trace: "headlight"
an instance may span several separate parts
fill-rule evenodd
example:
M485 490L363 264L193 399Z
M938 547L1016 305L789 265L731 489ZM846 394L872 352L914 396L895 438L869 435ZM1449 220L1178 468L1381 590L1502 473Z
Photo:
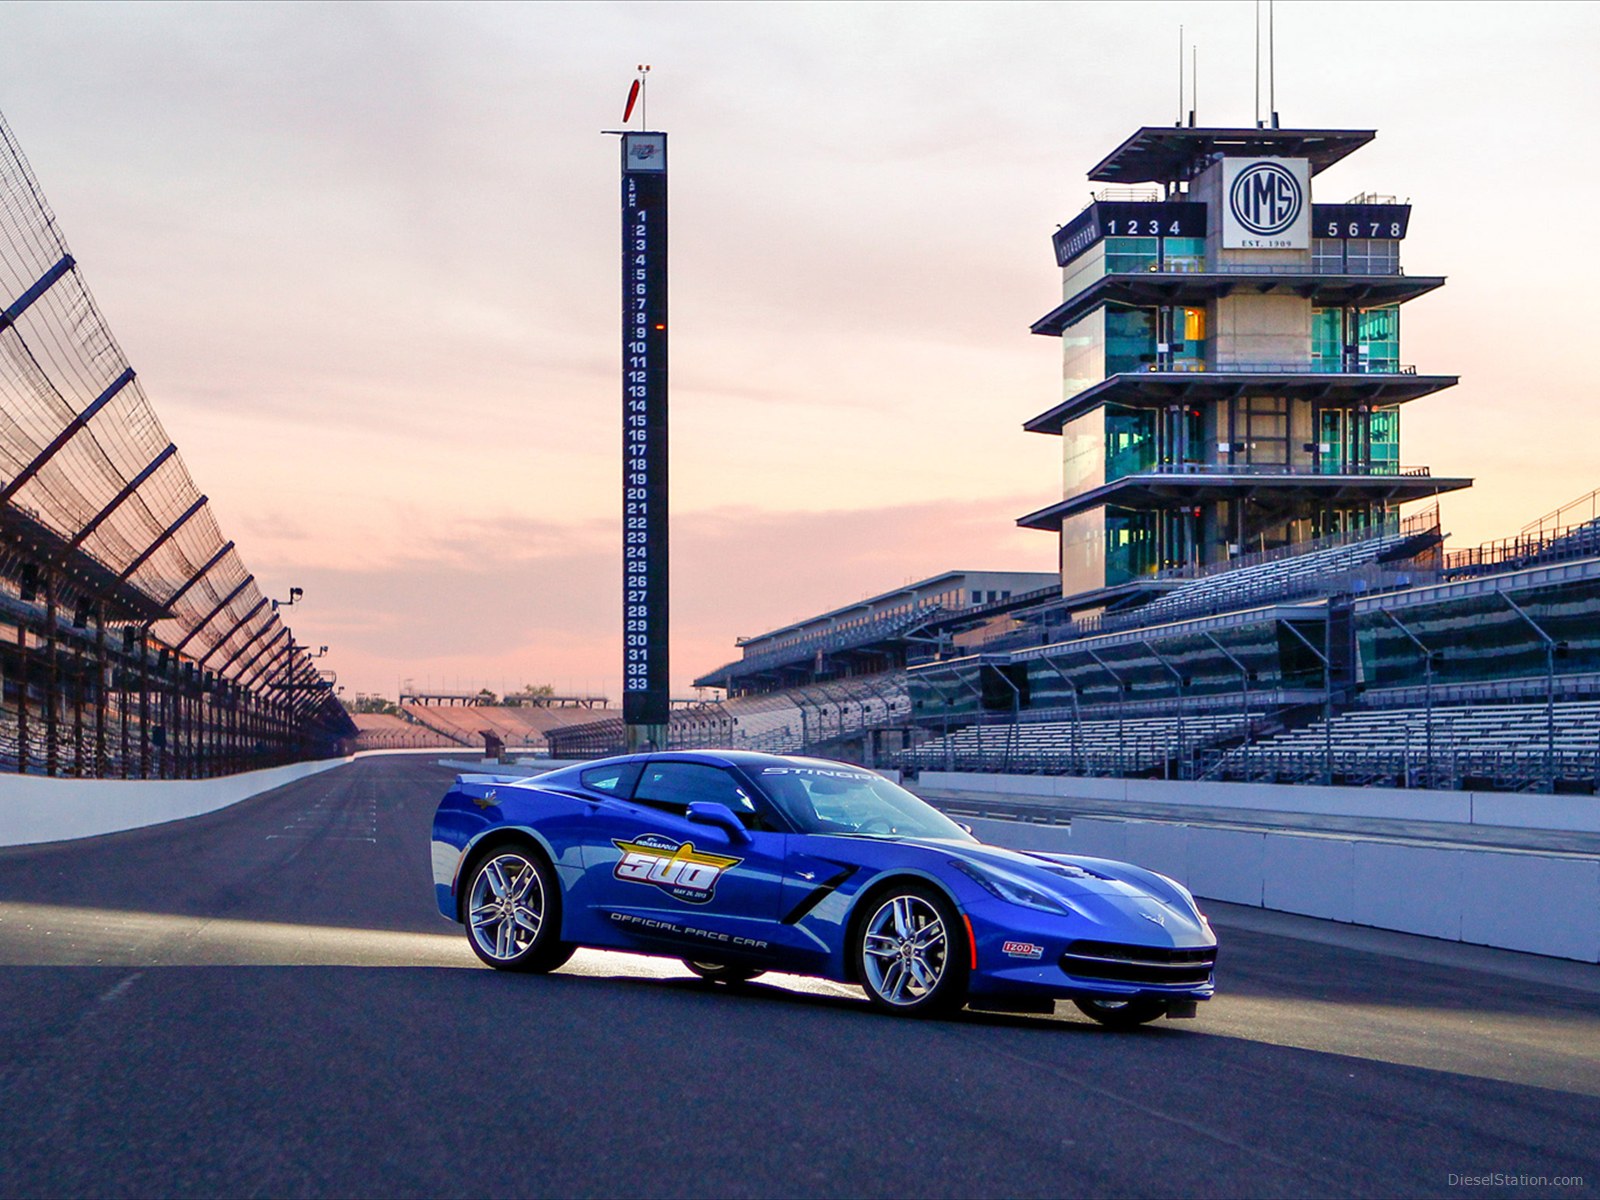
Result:
M1015 876L1006 875L979 868L968 862L951 859L950 863L995 896L1008 902L1060 915L1067 915L1071 912L1062 902Z

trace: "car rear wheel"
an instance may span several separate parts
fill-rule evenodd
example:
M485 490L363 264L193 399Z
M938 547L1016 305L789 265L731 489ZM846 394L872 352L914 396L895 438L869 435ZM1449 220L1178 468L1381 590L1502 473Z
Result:
M1145 997L1124 1000L1097 998L1074 1000L1075 1004L1081 1012L1108 1028L1119 1029L1130 1029L1157 1019L1166 1013L1167 1005L1163 1000Z
M708 981L735 984L749 981L764 973L760 970L701 960L685 959L684 963L692 972Z
M966 948L958 917L949 901L929 888L907 883L893 888L869 901L871 910L859 929L855 946L858 977L874 1007L901 1015L933 1015L952 1012L964 1003L967 978Z
M538 853L518 845L494 849L474 865L469 881L465 909L465 923L470 945L480 959L496 969L547 973L569 960L575 948L560 941L560 894L553 871Z

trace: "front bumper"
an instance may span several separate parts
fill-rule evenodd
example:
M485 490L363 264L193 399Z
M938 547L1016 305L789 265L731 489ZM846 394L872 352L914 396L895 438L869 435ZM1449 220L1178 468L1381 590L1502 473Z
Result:
M1214 995L1215 938L1207 928L1170 930L1150 923L1149 932L1130 921L1125 929L1089 922L1076 916L1060 916L1002 902L984 903L968 910L976 943L976 965L968 984L972 996L1086 997L1129 998L1145 995L1204 1001Z

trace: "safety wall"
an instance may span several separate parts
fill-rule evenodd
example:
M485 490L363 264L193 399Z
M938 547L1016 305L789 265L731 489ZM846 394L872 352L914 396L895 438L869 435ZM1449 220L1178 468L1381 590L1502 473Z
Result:
M1000 846L1129 860L1177 879L1203 898L1444 939L1600 963L1600 859L1579 854L1468 847L1367 836L1233 828L1171 820L1075 816L1068 826L1010 820L965 818L980 838Z
M1267 784L1198 782L1096 777L1087 778L924 771L918 776L917 790L1045 799L1076 799L1197 806L1220 809L1441 822L1580 832L1600 832L1600 797L1586 796Z
M332 758L201 780L141 780L129 781L0 775L0 846L26 845L103 835L209 813L283 785L349 762L348 758Z

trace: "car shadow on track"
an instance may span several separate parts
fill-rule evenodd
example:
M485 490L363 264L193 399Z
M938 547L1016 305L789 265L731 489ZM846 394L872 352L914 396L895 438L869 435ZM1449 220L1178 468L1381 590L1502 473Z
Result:
M1078 1014L1068 1002L1058 1002L1054 1014L1016 1014L967 1009L940 1018L909 1018L876 1010L857 987L812 978L786 975L781 983L758 979L735 984L716 983L692 976L607 971L592 968L579 971L559 970L549 975L516 977L509 983L533 989L577 987L590 983L644 990L661 995L702 999L718 1006L777 1004L908 1024L959 1025L1058 1034L1065 1031L1098 1035L1118 1033ZM1158 1021L1129 1032L1145 1036L1173 1036L1185 1031L1181 1028L1169 1028L1170 1022Z

